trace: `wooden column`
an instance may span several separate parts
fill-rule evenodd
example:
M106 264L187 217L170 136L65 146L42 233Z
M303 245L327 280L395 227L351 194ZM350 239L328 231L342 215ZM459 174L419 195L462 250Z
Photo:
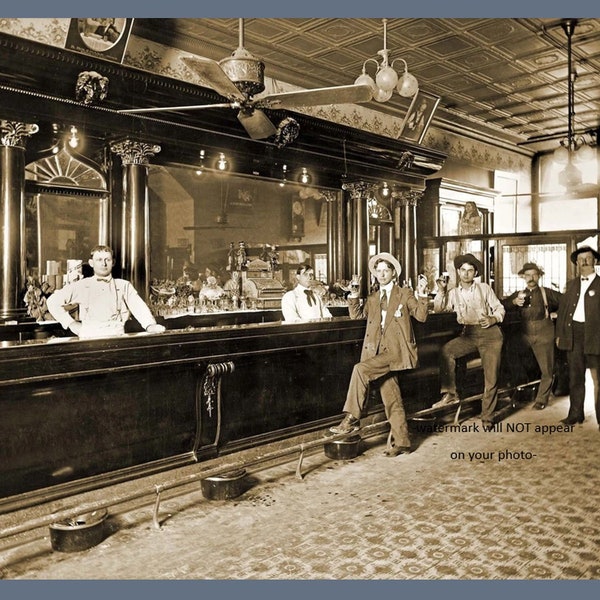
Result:
M351 202L351 223L349 232L351 253L350 258L350 272L348 278L353 274L358 274L361 278L361 286L360 293L362 297L368 295L369 291L370 275L368 270L369 248L368 213L368 197L375 184L360 181L343 184L342 189L349 193Z
M111 144L111 151L121 157L123 169L121 216L121 269L122 277L130 281L143 297L148 297L150 277L150 223L148 185L148 169L149 159L161 150L160 146L129 139Z
M343 218L342 205L340 194L331 190L320 190L322 202L325 203L326 208L327 228L327 261L328 281L331 283L344 278L343 267L344 261L343 226Z
M2 120L0 124L0 143L0 241L2 245L0 268L0 321L16 320L27 315L23 300L25 281L25 211L24 204L25 162L24 155L26 138L36 133L39 129L38 125Z
M400 251L400 261L403 268L403 272L400 278L399 284L410 279L415 287L418 265L417 261L416 218L416 208L418 201L423 197L423 192L410 190L393 191L392 196L394 200L394 235L396 239L396 246Z

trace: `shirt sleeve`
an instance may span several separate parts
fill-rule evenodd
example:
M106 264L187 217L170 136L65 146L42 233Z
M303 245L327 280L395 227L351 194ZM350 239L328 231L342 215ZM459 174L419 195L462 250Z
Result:
M47 302L48 310L54 319L60 323L62 327L66 330L75 320L64 306L70 304L77 303L76 296L76 289L73 284L69 284L54 292L48 297Z
M284 321L295 321L300 320L300 316L296 308L295 295L293 291L287 291L283 296L281 302L281 308L283 315Z
M145 301L140 297L137 291L132 284L124 280L124 300L130 312L138 321L145 331L150 325L156 324L156 321Z
M487 284L482 284L485 289L485 295L486 301L489 307L492 312L491 316L495 317L496 321L499 323L503 322L506 312L504 307L493 291L491 287Z

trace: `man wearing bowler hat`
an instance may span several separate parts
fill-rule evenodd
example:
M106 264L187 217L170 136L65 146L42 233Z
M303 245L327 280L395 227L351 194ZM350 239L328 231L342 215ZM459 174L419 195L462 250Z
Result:
M352 289L348 298L350 318L366 318L366 328L360 360L353 369L343 410L346 414L340 424L329 429L334 434L351 433L360 429L360 418L367 396L368 385L372 382L378 383L387 418L390 424L390 431L385 456L392 457L410 452L410 442L406 418L400 389L395 372L415 368L418 361L416 342L411 322L411 317L425 323L428 311L427 278L419 276L416 294L409 288L401 288L396 284L402 270L399 261L390 253L382 252L369 259L369 270L379 283L379 290L372 292L361 306L358 289Z
M559 307L556 328L556 342L559 349L566 350L569 366L570 394L570 404L568 416L560 422L571 425L584 422L585 380L586 367L590 369L594 388L595 410L597 421L600 425L600 405L598 372L600 364L600 278L596 275L595 266L600 259L598 251L588 246L581 246L570 255L571 260L577 267L579 276L569 281Z
M552 317L558 309L562 294L554 290L539 285L539 280L544 274L543 268L534 263L528 262L517 272L526 282L525 290L516 291L502 301L507 310L518 310L525 342L530 346L540 369L541 377L533 408L537 410L542 410L547 406L553 383L555 337L554 324Z
M458 285L448 291L448 283L444 280L438 280L438 291L434 300L434 312L456 312L458 323L463 326L462 334L443 345L441 354L440 377L442 399L432 406L435 408L459 402L456 386L456 360L474 352L479 352L484 376L484 387L481 416L482 425L489 431L493 425L493 414L496 408L498 392L498 381L503 341L503 335L498 325L503 321L505 314L504 307L488 284L475 282L475 278L483 272L482 263L473 255L469 253L455 257L454 264L457 271Z

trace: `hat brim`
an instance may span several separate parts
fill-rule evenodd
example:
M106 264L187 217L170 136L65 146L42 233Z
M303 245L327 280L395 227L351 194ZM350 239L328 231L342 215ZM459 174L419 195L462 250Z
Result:
M477 275L480 276L483 274L483 264L471 254L466 254L455 257L454 261L454 265L457 271L459 270L462 265L466 263L474 266L477 271Z
M529 270L535 270L538 274L539 276L543 276L545 271L536 265L528 264L529 265L524 265L524 266L519 272L518 270L518 275L524 275L525 272Z
M377 273L375 269L375 264L380 260L384 260L390 263L394 268L398 277L399 277L402 272L402 268L398 260L391 254L387 252L384 252L376 254L369 259L368 267L371 274L376 277Z
M582 253L587 252L591 252L597 261L600 261L600 253L593 248L586 246L584 246L577 249L570 254L570 259L573 264L577 264L577 256Z

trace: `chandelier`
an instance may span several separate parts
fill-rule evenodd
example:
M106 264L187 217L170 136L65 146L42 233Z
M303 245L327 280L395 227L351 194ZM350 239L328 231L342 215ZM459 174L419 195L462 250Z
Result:
M367 59L363 64L362 73L354 82L357 85L369 85L373 91L373 99L379 102L385 102L390 99L395 88L400 96L407 98L413 97L419 89L419 85L415 76L409 73L406 61L401 58L396 58L389 64L389 51L387 47L387 19L382 19L384 30L384 48L376 53L381 57L381 62L374 58ZM373 61L377 67L374 80L366 71L366 64ZM404 63L404 72L399 76L394 69L394 64L398 59Z
M554 151L553 158L556 163L565 165L564 169L558 174L559 184L566 188L580 185L582 181L582 174L576 164L593 159L596 155L592 147L593 135L589 133L591 140L586 139L586 134L579 134L575 133L574 121L575 117L574 102L574 85L577 74L573 67L572 52L572 39L577 23L577 19L568 19L560 24L567 37L568 81L568 122L567 137L560 141L560 146Z

